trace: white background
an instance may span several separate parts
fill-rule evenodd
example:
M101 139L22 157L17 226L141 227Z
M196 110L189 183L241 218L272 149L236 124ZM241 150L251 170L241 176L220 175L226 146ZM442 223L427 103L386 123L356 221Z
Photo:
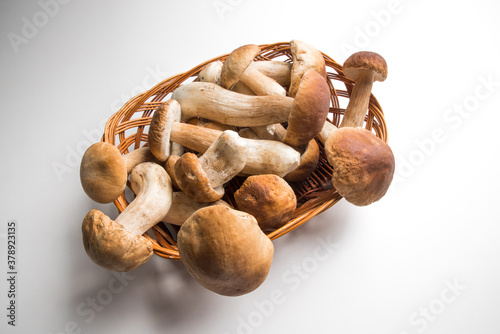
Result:
M500 333L500 221L498 213L499 161L498 113L500 102L499 3L491 0L437 2L428 0L326 1L252 1L236 0L180 1L57 1L1 1L0 5L1 93L0 105L1 143L0 231L1 235L0 333L333 333L356 334L471 333L494 334ZM98 208L115 219L117 212L113 205L98 205L87 198L80 186L78 168L81 152L103 131L103 122L128 99L168 77L242 45L281 42L293 39L305 40L341 63L355 50L373 50L384 56L389 66L388 81L374 84L373 92L384 109L389 129L389 141L398 162L392 190L379 202L361 209L342 201L297 230L277 240L272 268L265 283L251 294L235 298L222 297L200 287L181 264L156 257L118 282L114 275L90 262L82 248L80 222L89 209ZM18 221L17 327L7 326L6 225L11 218ZM89 303L96 300L94 315Z

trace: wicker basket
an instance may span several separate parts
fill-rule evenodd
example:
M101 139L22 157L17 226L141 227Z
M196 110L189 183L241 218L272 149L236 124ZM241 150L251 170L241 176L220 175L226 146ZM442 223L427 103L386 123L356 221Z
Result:
M123 154L146 145L148 138L147 131L153 113L161 103L169 99L172 91L184 83L193 81L206 64L216 60L225 61L227 54L209 60L185 72L166 79L149 90L132 98L117 112L107 121L102 141L114 144ZM331 183L332 167L327 163L322 144L318 142L320 149L320 158L318 166L310 177L304 181L291 184L297 196L297 208L293 217L290 221L280 228L267 234L269 238L273 240L293 230L320 213L330 208L342 198L333 187ZM354 82L343 75L342 66L323 53L325 59L329 86L331 93L331 103L329 117L334 125L338 126L348 101ZM152 228L152 235L144 234L153 241L155 253L161 257L180 260L175 238L178 227L160 223ZM387 141L387 130L382 110L377 100L372 94L369 106L369 111L365 121L366 128L372 131L382 140ZM262 51L254 60L277 60L292 61L290 43L261 44ZM225 185L225 195L223 199L234 206L233 194L243 182L245 178L237 177ZM114 203L121 213L129 203L123 193Z

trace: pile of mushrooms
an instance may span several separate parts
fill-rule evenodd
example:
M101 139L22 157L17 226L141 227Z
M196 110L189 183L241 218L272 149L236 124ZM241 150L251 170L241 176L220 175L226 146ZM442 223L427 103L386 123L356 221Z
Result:
M90 259L100 266L113 271L129 271L147 262L153 253L153 243L143 235L159 221L180 226L176 241L180 257L189 272L202 286L220 295L237 296L251 292L262 284L268 275L273 256L273 243L265 233L278 229L292 219L297 205L297 199L291 184L307 179L316 168L320 155L319 142L324 146L326 156L333 169L332 184L341 196L355 205L368 205L383 197L391 183L394 171L394 157L388 145L363 127L369 104L373 82L386 80L388 67L380 55L370 52L358 52L347 59L343 68L344 74L355 82L341 125L338 129L327 119L330 108L330 93L323 54L303 41L293 40L291 44L292 62L255 60L261 49L256 45L245 45L234 50L224 62L216 61L207 65L193 82L183 84L154 112L148 132L148 145L123 156L114 145L100 142L91 146L82 157L80 174L83 190L93 201L109 204L123 194L128 181L135 198L114 221L98 210L91 210L83 220L82 229L84 248ZM243 177L241 186L234 194L234 207L223 200L226 184L237 176Z

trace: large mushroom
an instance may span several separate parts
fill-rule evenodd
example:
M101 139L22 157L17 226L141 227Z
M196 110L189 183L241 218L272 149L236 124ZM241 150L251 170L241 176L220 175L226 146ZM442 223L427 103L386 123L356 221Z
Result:
M172 198L172 188L170 179L164 168L155 163L147 162L138 165L133 169L130 175L131 188L136 194L135 198L114 221L97 209L91 210L85 217L82 223L82 233L84 248L90 259L98 265L110 270L122 272L134 269L149 260L153 253L153 246L150 240L143 236L146 231L164 218L170 209Z
M243 127L248 126L252 127L271 124L288 122L289 126L284 142L292 146L299 146L305 144L317 135L326 119L329 109L330 91L325 79L315 71L312 70L303 75L299 89L295 98L274 95L256 96L251 96L230 91L212 83L194 82L183 85L173 91L172 98L178 101L182 109L182 118L186 120L195 117L201 117L209 119L225 124Z
M261 231L255 218L249 214L220 205L216 205L200 209L188 218L181 227L178 236L178 246L180 258L191 275L204 287L216 293L227 296L238 296L251 292L260 286L266 278L272 262L274 248L270 239Z
M121 154L116 146L101 141L90 146L83 155L80 167L80 178L82 187L86 194L93 200L99 203L110 203L119 197L125 190L128 175L134 167L141 163L155 160L148 147L136 149L125 155Z
M153 141L158 141L163 143L167 143L166 137L172 142L178 143L190 149L203 154L213 142L219 137L222 132L217 130L192 125L180 122L180 104L174 100L169 100L174 102L163 104L154 112L161 115L154 116L150 125L148 142L150 146L156 145ZM242 138L248 153L246 164L241 173L245 175L266 174L272 173L283 177L298 166L300 159L300 154L290 146L282 143L268 140L251 140ZM164 125L170 123L172 127ZM169 118L174 118L172 123ZM168 143L163 146L168 148Z

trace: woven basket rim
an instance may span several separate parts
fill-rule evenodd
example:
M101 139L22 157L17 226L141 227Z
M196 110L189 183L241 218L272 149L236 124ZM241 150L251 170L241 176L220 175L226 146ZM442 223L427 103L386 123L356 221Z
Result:
M172 91L185 82L196 77L203 67L212 62L219 60L224 62L229 53L207 60L188 70L165 79L149 89L133 97L108 119L101 141L116 145L122 154L128 153L130 148L137 149L147 143L147 134L144 129L150 124L152 114ZM314 217L330 208L342 199L333 187L327 188L312 189L307 195L309 199L298 206L292 219L280 228L271 232L266 233L270 239L274 240L292 231ZM328 83L331 91L331 105L330 109L331 121L334 125L338 126L345 110L340 107L339 98L349 99L354 82L345 76L340 65L327 55L320 51L325 59ZM161 257L176 260L180 259L174 235L161 221L151 229L155 239L147 233L143 235L152 241L154 253ZM373 94L370 99L368 113L365 120L365 128L373 132L381 139L387 143L388 137L387 129L382 108ZM255 61L264 61L282 57L291 62L290 42L280 42L269 44L260 44L261 52L256 56ZM123 193L114 203L120 213L124 210L128 203ZM332 169L324 157L323 145L317 141L323 156L320 162L323 169ZM129 136L124 135L126 130L137 128L137 132ZM332 82L342 83L346 90L338 90ZM328 171L321 170L322 178L328 175ZM140 118L132 118L136 113L142 113ZM314 183L318 180L309 180L314 174L306 181ZM119 144L115 142L118 136Z

